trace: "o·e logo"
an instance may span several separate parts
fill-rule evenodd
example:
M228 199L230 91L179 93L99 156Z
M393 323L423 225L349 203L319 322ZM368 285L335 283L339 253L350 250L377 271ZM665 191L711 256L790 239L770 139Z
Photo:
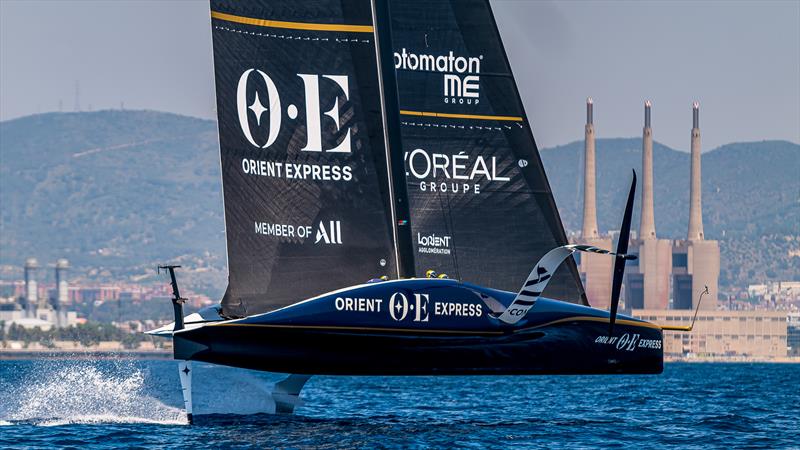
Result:
M273 144L277 136L280 128L281 118L280 98L276 87L271 78L265 73L259 70L253 69L249 69L242 74L239 80L237 88L237 109L240 126L247 140L253 145L257 147L266 148ZM252 110L256 117L257 126L261 126L261 119L262 115L265 111L269 111L269 132L267 142L262 146L255 142L251 132L247 109ZM250 74L254 71L262 77L267 87L267 95L266 102L268 106L264 106L257 91L252 104L248 106L246 97L247 85Z
M252 68L242 73L239 79L237 87L237 113L241 129L245 137L250 144L259 148L267 148L275 142L280 131L282 119L282 113L280 96L277 87L271 78L263 71ZM322 149L322 120L325 115L335 122L335 133L340 132L339 96L337 95L331 109L320 114L320 76L311 74L296 74L302 81L305 95L306 127L307 142L301 151L335 153L351 153L351 135L349 127L342 141L333 148ZM256 141L251 130L251 122L248 110L254 113L256 120L255 127L263 127L262 117L265 112L269 113L267 140L263 145ZM266 85L267 92L260 95L257 89L251 102L247 97L247 91L248 83L253 73L258 74ZM333 81L343 93L346 100L349 100L349 83L347 75L322 75L321 77ZM298 112L297 107L292 104L287 107L287 114L290 119L296 119Z

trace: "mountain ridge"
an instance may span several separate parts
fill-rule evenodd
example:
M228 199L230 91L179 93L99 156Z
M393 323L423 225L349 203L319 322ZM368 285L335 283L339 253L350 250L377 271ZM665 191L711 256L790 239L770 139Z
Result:
M35 255L44 264L65 256L73 262L75 279L144 280L153 277L156 262L179 261L187 266L187 277L192 286L216 296L225 288L225 246L216 125L214 121L155 111L107 110L81 113L46 113L0 122L0 277L17 277L24 258ZM800 257L791 255L800 245L800 145L785 141L759 141L729 144L702 153L705 236L720 240L723 254L722 286L746 284L771 278L799 279ZM661 238L683 238L688 224L689 154L654 142L654 177L656 230ZM597 185L598 223L601 230L617 229L631 169L641 168L641 137L597 139ZM564 225L571 233L580 228L582 209L582 140L540 151ZM639 194L633 225L638 228Z

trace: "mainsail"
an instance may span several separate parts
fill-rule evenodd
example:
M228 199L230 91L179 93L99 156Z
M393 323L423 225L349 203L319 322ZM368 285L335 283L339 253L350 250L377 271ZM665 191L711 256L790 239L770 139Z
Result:
M402 143L405 162L416 270L418 277L431 269L478 284L514 291L521 286L535 261L553 248L566 244L567 240L509 64L488 0L390 0L392 41L398 88ZM585 304L585 296L575 263L571 258L556 274L544 296Z
M228 254L229 285L221 305L226 316L242 316L263 312L378 276L398 277L398 265L389 168L387 162L379 73L371 4L369 0L263 1L242 2L211 0L211 7L218 118Z
M229 285L222 302L223 315L233 317L257 314L376 277L423 276L428 268L481 285L510 290L519 288L534 262L549 250L567 241L487 0L316 0L312 1L260 0L245 2L211 0L218 119L228 253ZM582 286L573 260L558 270L544 295L573 302L585 302Z

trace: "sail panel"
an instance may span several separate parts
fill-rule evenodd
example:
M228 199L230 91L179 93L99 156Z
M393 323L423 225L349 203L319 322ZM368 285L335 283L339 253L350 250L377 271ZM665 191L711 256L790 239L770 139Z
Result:
M257 1L241 2L211 0L215 77L228 252L229 286L221 305L226 316L242 316L265 312L325 292L385 275L394 278L397 274L379 85L370 0Z
M417 276L423 276L429 268L478 284L514 291L522 285L533 264L549 250L568 243L511 70L487 0L391 0L391 24L400 108L402 137ZM576 264L570 259L556 274L544 295L577 303L586 303Z

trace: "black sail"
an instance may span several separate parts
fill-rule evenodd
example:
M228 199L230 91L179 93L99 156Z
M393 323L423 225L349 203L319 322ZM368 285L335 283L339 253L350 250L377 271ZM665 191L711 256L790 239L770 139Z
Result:
M247 2L211 0L214 61L230 283L222 302L223 314L235 317L264 312L333 290L381 276L397 277L398 271L384 133L375 39L370 0L260 1Z
M484 0L390 0L392 42L396 72L413 246L417 275L422 276L429 269L478 284L515 291L522 285L533 264L550 249L568 243L511 70L488 1ZM574 260L570 259L559 269L544 295L577 303L587 303Z

